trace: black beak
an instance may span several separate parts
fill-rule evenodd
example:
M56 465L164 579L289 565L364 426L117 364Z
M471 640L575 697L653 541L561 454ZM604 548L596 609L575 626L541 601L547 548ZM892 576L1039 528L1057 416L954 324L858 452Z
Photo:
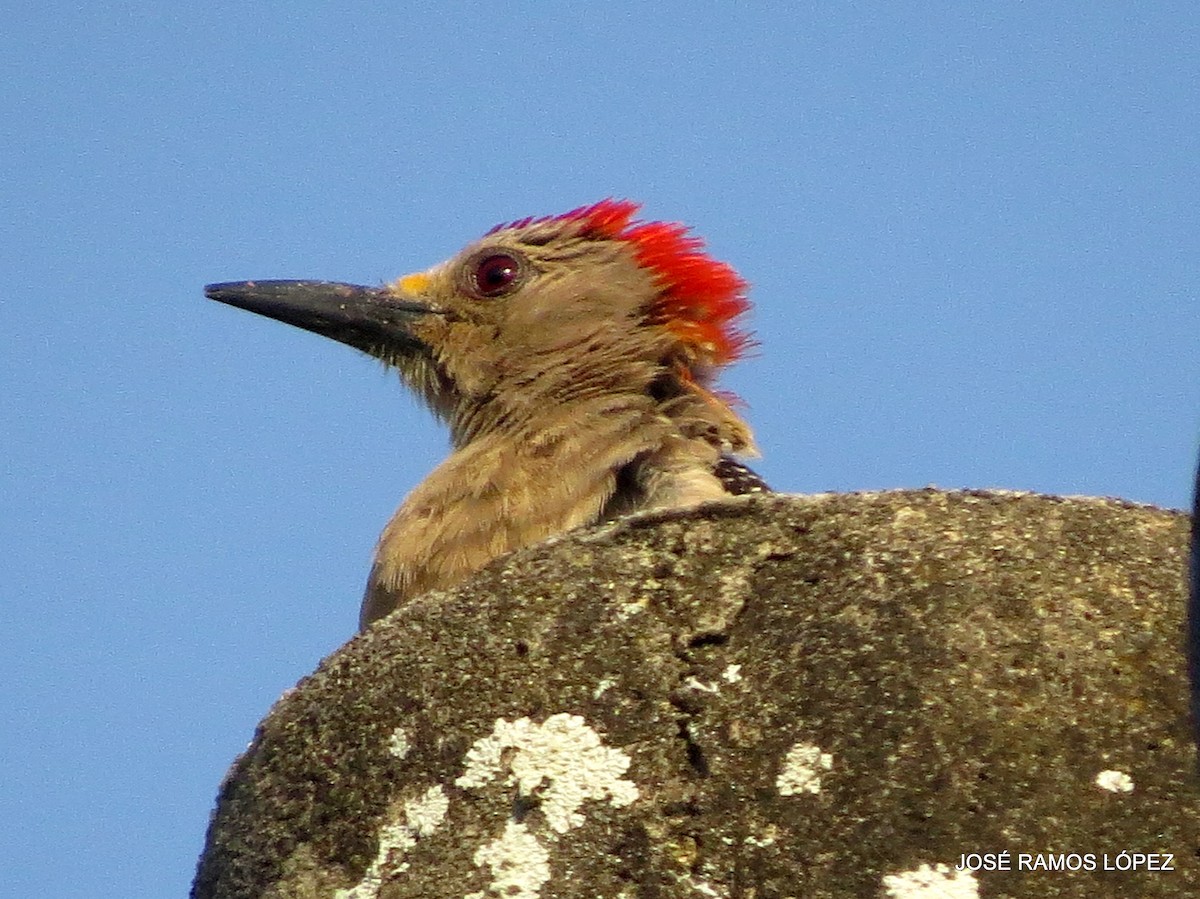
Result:
M335 282L288 280L212 283L205 287L205 295L209 298L323 335L377 356L386 349L414 349L422 344L410 329L415 322L436 311L430 305L383 288L373 288Z

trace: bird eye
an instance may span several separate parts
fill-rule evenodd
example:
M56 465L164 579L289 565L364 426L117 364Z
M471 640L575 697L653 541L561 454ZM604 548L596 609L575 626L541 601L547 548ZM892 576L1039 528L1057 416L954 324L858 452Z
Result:
M500 253L483 257L476 264L472 276L474 289L483 297L495 297L506 293L519 276L521 269L519 261L511 255Z

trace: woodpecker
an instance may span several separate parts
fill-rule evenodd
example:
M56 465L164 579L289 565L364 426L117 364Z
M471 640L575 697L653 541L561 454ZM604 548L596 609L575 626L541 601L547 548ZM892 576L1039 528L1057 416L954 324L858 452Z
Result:
M449 426L453 453L410 493L381 533L359 617L362 629L420 593L453 585L500 555L570 529L640 511L680 508L732 495L770 491L766 484L734 456L756 454L750 428L734 409L734 398L711 387L717 371L742 355L751 342L736 320L749 308L745 283L730 266L707 256L702 241L678 223L637 221L638 203L610 198L560 215L524 219L497 226L448 261L377 288L325 281L247 281L207 285L207 297L330 337L383 361Z

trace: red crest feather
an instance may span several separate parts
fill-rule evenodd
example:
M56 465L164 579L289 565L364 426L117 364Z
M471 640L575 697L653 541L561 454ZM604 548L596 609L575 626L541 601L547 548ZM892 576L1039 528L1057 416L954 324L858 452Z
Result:
M738 358L751 342L749 336L735 325L735 320L751 306L745 294L747 285L732 267L707 255L702 240L688 233L687 227L677 223L634 221L641 204L626 200L606 199L594 204L577 208L561 215L526 219L496 228L521 227L548 222L578 223L581 236L624 241L630 246L638 263L656 274L661 291L653 311L657 319L695 353L702 364L724 365Z

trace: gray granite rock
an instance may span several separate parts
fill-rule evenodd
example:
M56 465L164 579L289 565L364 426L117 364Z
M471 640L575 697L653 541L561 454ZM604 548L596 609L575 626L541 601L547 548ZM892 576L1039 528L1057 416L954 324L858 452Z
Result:
M635 518L563 537L498 561L456 591L426 595L336 652L273 709L223 785L194 888L194 897L494 897L952 897L1188 897L1200 895L1200 790L1189 727L1183 641L1187 516L1110 500L926 490L875 494L749 498L688 513ZM957 871L964 855L975 853L998 870Z

